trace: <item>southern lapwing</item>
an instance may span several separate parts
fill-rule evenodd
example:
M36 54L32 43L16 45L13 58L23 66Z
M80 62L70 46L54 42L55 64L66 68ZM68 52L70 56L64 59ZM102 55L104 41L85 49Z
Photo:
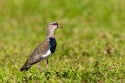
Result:
M53 22L51 23L46 27L47 29L47 35L44 41L35 48L33 52L27 60L23 66L20 70L21 71L26 70L26 71L34 64L41 61L46 58L47 59L47 63L46 67L48 68L48 57L55 52L56 48L56 44L57 46L56 41L56 40L54 36L54 32L57 28L61 28L60 27L57 22ZM42 70L40 66L40 62L38 65L38 68Z

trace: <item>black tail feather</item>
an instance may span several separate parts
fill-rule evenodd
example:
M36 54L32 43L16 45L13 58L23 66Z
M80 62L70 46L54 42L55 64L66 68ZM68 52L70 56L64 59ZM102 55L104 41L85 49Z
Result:
M29 71L27 70L31 67L24 67L24 66L19 70L21 71L25 71L23 70L27 71Z

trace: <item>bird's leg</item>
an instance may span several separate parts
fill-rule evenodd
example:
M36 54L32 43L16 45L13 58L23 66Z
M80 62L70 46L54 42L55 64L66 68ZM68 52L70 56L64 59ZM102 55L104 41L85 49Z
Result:
M41 67L39 62L38 65L38 69L43 71L44 73L44 71Z
M47 61L46 67L48 70L48 58Z

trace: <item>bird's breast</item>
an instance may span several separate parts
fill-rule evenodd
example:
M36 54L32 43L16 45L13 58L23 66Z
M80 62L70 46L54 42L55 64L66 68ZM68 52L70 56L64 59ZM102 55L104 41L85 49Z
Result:
M57 46L56 39L51 37L48 39L50 40L49 43L50 46L49 46L51 53L54 53L56 49L56 44Z

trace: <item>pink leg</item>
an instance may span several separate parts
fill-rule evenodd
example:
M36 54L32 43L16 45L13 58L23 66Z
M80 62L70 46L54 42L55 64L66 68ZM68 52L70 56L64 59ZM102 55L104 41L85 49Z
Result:
M43 71L44 73L44 71L41 67L39 62L38 65L38 69Z
M47 61L46 67L48 70L48 58Z

